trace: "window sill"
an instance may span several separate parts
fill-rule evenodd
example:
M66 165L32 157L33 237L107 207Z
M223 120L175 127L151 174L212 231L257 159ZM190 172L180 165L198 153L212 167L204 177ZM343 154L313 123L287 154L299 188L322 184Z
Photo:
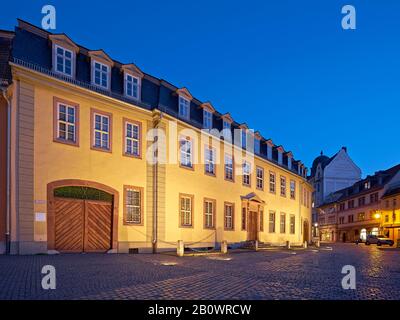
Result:
M53 141L54 142L58 143L72 146L77 147L79 147L79 142L72 142L70 141L57 138L54 138Z
M103 148L92 146L91 145L91 150L99 151L107 153L112 153L112 150L108 148Z

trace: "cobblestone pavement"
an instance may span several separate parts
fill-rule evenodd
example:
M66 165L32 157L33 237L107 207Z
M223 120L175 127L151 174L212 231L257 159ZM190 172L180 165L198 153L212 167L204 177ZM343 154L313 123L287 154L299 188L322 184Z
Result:
M318 250L311 248L306 250L247 252L213 256L179 257L163 254L156 255L146 254L133 255L93 254L18 256L0 256L0 299L388 299L400 299L400 249L380 249L375 246L347 244L324 245ZM41 286L41 270L44 265L53 265L56 269L57 288L53 290L43 290ZM341 284L342 277L341 270L344 265L353 265L357 270L356 280L357 288L353 290L343 290Z

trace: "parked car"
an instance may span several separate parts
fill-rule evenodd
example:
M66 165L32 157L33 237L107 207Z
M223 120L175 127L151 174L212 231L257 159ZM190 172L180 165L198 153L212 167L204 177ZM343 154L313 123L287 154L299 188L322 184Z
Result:
M365 243L367 245L373 244L377 244L377 246L386 245L392 246L394 245L394 241L387 237L383 235L377 235L379 236L373 235L368 235Z

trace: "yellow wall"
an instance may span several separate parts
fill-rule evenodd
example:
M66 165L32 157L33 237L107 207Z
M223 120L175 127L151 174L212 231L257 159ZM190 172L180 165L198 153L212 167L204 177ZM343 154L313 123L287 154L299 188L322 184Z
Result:
M35 86L35 161L34 165L35 185L35 212L46 212L46 203L41 200L47 200L47 184L54 181L66 179L77 179L93 181L104 184L115 189L119 192L119 215L118 236L121 241L145 241L146 219L143 226L123 226L123 185L132 185L146 188L146 163L143 159L139 159L123 156L123 117L130 118L142 122L142 131L147 132L146 121L151 118L148 114L115 106L109 103L103 103L83 96L41 86ZM53 142L53 96L80 104L80 147ZM112 143L112 153L97 151L90 148L90 108L95 108L102 111L112 112L113 116ZM46 240L46 228L40 238ZM146 201L144 201L144 212L146 212ZM143 142L142 148L146 146Z
M150 247L151 229L149 225L147 208L149 193L147 172L149 165L145 161L147 122L152 120L151 113L101 96L84 90L41 79L34 82L35 90L34 100L35 106L34 141L34 212L47 212L47 184L58 180L69 179L89 180L106 185L117 190L119 194L118 242L125 244L119 248L125 252L128 247ZM178 164L169 164L165 166L165 179L164 184L165 200L164 209L159 218L159 247L173 247L178 239L187 243L212 244L216 241L226 240L232 242L247 240L247 232L241 230L241 214L242 202L240 197L254 191L265 202L264 211L264 231L259 234L260 241L281 243L287 240L299 243L303 240L301 221L308 221L309 239L311 234L311 209L300 204L301 188L306 188L311 196L311 186L304 179L269 162L256 158L254 164L264 168L264 191L257 190L255 173L252 174L251 187L242 186L242 176L236 176L234 183L224 180L223 153L215 178L204 174L204 164L196 164L194 170L181 169ZM79 147L53 142L53 96L79 104ZM112 140L112 153L97 151L90 148L90 108L113 113ZM141 187L145 190L143 208L144 226L123 226L123 185L131 185ZM123 117L142 122L142 160L123 156ZM179 228L179 193L194 194L194 228ZM217 204L216 223L216 231L203 229L203 203L204 197L215 199ZM224 201L235 203L235 231L223 231L223 211ZM35 223L35 241L46 241L46 224ZM268 231L269 210L276 211L276 232L272 235ZM269 193L269 170L276 172L276 194ZM281 211L286 213L286 234L280 234L279 230L280 226L279 219ZM280 196L280 174L286 176L286 197ZM296 200L290 199L290 179L296 180ZM291 236L289 223L291 213L296 216L295 234ZM178 130L190 127L185 124L178 124ZM198 152L205 147L197 144ZM167 126L167 117L163 121Z

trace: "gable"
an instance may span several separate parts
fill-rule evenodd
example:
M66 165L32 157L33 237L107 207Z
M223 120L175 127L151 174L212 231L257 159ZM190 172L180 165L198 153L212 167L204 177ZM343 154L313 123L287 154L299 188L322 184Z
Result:
M355 164L352 160L348 155L346 151L342 149L337 154L324 169L324 178L343 178L355 180L357 181L361 179L361 171L359 167L355 165Z

